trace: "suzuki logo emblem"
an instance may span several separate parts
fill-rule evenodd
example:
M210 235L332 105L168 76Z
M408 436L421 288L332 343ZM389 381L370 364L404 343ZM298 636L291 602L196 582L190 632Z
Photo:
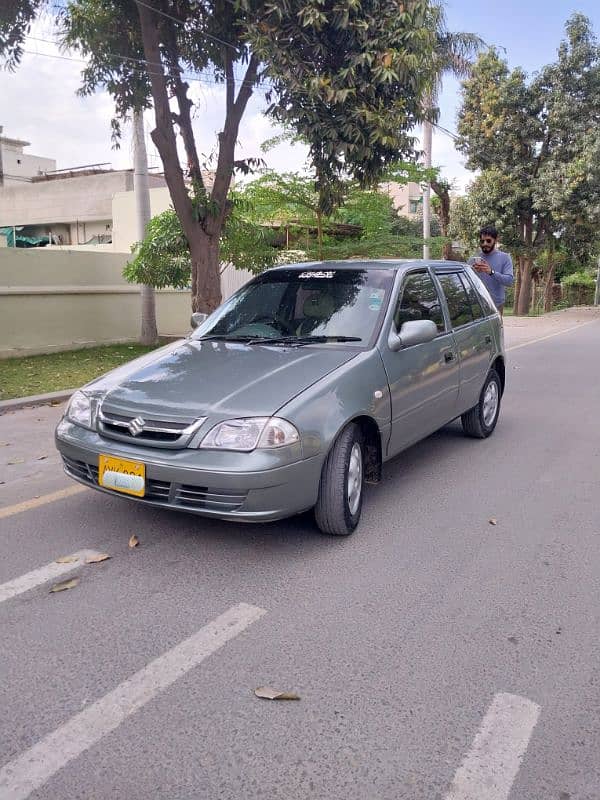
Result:
M128 428L132 436L138 436L143 432L145 424L145 420L141 417L136 417L128 423Z

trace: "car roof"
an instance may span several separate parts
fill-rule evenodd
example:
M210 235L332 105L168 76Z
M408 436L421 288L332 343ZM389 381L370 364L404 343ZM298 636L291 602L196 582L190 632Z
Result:
M359 269L374 270L391 269L395 271L418 268L433 267L438 271L454 271L465 267L465 263L442 260L402 259L354 259L356 260L299 262L280 265L265 271L266 273L281 270L346 270Z

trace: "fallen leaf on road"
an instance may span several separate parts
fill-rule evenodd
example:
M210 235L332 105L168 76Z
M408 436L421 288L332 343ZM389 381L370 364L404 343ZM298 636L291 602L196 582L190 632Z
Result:
M495 518L491 518L489 521L489 524L494 526L497 525L497 520Z
M74 563L78 561L79 560L78 556L74 556L71 555L67 556L60 557L56 559L56 563L62 564L69 563Z
M10 446L11 443L9 442L0 442L0 447Z
M5 481L0 481L0 485L4 485L5 483Z
M132 535L129 540L128 544L129 548L134 548L138 546L139 544L139 540L137 536L136 535Z
M36 460L40 460L39 461L47 459L49 457L46 455L41 455L43 456L39 456Z
M256 696L263 699L276 700L300 700L300 696L294 693L288 692L283 692L267 686L256 688L254 692Z
M50 590L50 593L54 593L59 592L73 588L77 586L79 582L80 578L72 578L74 579L67 580L54 585Z
M85 564L90 564L99 563L107 560L111 558L110 554L104 553L92 555L85 559Z
M15 465L25 463L25 459L15 459L6 463L8 464L6 465Z

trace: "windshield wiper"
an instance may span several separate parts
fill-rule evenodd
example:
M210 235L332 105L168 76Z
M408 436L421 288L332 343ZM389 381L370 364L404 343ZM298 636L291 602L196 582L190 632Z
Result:
M354 342L363 341L360 337L337 335L315 335L313 336L292 336L270 337L257 337L248 339L247 344L269 344L299 346L317 343L327 343L331 342L335 343Z

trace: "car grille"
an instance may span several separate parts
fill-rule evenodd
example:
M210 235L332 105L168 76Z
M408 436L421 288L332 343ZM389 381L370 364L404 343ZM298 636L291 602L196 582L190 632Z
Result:
M98 423L99 433L105 437L132 442L142 445L177 448L186 446L194 433L198 430L206 418L173 421L150 419L115 413L101 410ZM136 429L135 424L140 419L139 429Z
M150 479L146 481L146 488L144 498L139 499L183 510L203 510L229 513L238 510L246 500L247 493L234 493L224 489L212 488ZM97 466L62 455L65 471L73 477L89 485L98 486L98 470Z

